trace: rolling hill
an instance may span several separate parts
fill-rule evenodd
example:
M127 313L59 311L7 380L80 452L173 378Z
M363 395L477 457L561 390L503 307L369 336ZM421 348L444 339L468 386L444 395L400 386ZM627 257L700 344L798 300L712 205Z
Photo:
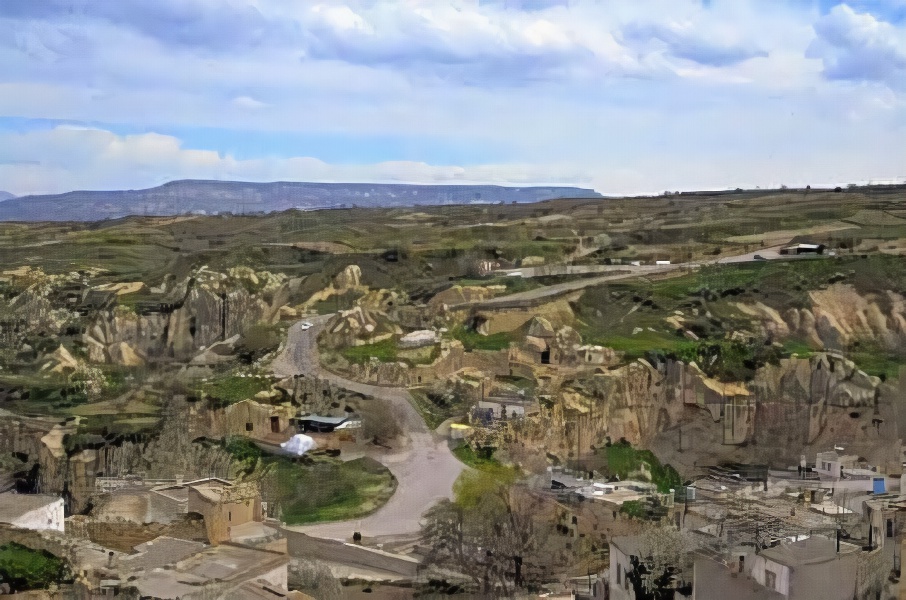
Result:
M282 182L260 183L189 180L178 180L150 189L114 191L75 191L61 194L14 197L0 204L0 221L92 221L135 215L150 215L161 216L192 213L207 214L230 213L234 214L265 213L296 208L304 210L349 207L387 207L420 205L524 203L559 198L601 197L595 190L570 187L510 187L487 185L414 185L394 184Z

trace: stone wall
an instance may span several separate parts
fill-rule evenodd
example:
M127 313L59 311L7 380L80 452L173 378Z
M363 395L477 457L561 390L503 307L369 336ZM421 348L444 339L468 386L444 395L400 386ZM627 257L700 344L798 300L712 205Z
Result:
M363 567L367 569L375 569L409 577L414 577L419 573L420 563L412 557L394 554L335 540L312 537L300 532L289 529L283 527L282 532L286 536L288 553L295 558L315 559L355 567Z

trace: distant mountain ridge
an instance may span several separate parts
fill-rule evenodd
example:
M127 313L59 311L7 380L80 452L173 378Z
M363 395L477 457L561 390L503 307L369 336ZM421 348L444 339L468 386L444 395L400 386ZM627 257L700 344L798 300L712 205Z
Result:
M281 211L296 208L304 210L349 207L392 207L399 206L513 202L524 203L559 198L602 197L596 190L575 187L543 186L512 187L491 185L419 185L397 184L276 182L266 183L193 180L177 180L150 189L113 191L74 191L61 194L14 197L0 203L0 221L92 221L136 215L163 216L192 213L206 214L229 213L237 214Z
M11 199L16 197L14 194L1 190L0 191L0 202Z

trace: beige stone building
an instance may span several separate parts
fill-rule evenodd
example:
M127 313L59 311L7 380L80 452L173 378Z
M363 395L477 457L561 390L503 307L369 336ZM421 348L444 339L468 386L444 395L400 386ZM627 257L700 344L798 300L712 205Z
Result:
M250 522L259 522L263 520L260 491L255 483L250 482L235 484L220 479L212 478L195 483L190 481L186 486L188 491L187 504L188 512L203 515L209 541L214 545L231 540L231 528Z

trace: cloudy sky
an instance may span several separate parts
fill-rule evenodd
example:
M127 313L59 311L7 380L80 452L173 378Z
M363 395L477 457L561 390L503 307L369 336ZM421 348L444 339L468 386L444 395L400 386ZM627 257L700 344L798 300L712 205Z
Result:
M269 0L1 0L0 5L0 189L17 194L148 187L179 178L318 181L546 183L585 185L607 194L712 188L823 184L906 179L906 0L627 0L343 0L319 2Z

